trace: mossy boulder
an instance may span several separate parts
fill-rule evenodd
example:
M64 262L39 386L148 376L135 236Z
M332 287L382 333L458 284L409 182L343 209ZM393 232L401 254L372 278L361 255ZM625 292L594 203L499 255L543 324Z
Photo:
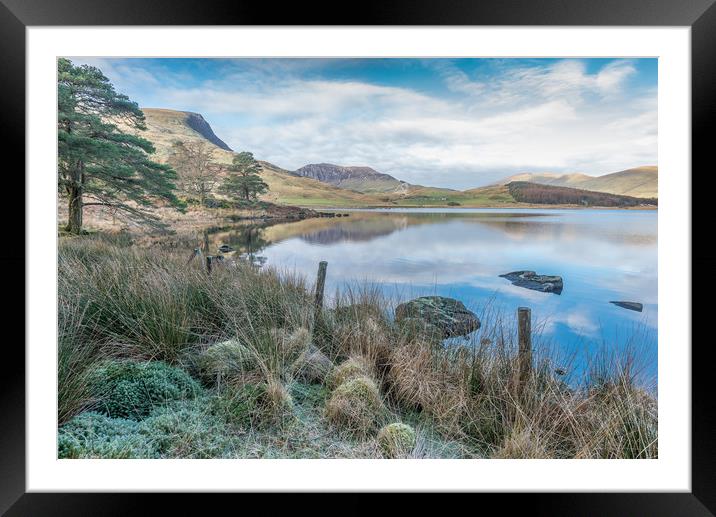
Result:
M439 296L427 296L414 299L397 306L395 310L395 319L398 324L407 318L417 318L440 329L444 338L466 335L480 328L481 324L476 314L466 308L464 304L456 299Z
M353 434L364 435L374 428L384 409L378 388L373 380L364 376L349 379L337 387L333 392L326 405L326 416L331 423L341 430Z
M386 458L404 458L409 456L415 448L416 442L416 434L413 428L407 424L399 423L392 423L383 427L379 432L377 438L381 451Z
M311 345L301 357L294 363L293 372L295 377L304 382L321 384L325 383L334 366L331 360L315 346Z
M351 357L334 368L327 377L327 383L330 388L333 389L353 378L364 376L370 377L372 373L372 368L364 358L360 357Z
M89 377L90 391L96 403L95 410L110 417L140 420L148 415L155 406L166 404L170 401L194 397L202 391L200 385L183 370L159 361L140 362L109 360L101 363L91 371Z
M444 334L442 329L420 318L412 317L404 317L398 323L398 327L402 338L404 342L423 342L436 345L443 342Z

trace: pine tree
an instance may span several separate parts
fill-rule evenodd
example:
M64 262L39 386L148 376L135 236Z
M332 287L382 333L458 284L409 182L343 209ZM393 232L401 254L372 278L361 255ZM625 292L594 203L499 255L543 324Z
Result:
M137 104L124 95L116 92L113 86L98 68L86 65L76 66L62 57L58 62L58 188L67 193L69 208L67 231L81 234L83 207L97 205L107 207L132 219L161 225L158 219L146 209L161 200L177 207L181 206L173 192L176 174L169 166L152 162L148 156L156 150L147 139L118 130L117 123L135 130L146 130L144 115Z
M239 198L248 201L256 200L259 195L268 191L268 185L263 181L259 175L261 168L254 158L252 153L248 152L241 152L234 156L232 164L229 168L230 172L221 187L221 191L228 196L234 198Z

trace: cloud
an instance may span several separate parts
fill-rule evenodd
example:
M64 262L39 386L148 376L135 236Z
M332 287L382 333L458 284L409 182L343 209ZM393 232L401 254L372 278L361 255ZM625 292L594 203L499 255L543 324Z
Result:
M481 102L489 106L530 102L536 98L567 100L571 102L581 102L587 94L596 94L602 97L610 97L620 92L628 78L637 73L634 64L629 60L614 61L604 66L596 73L588 74L584 60L561 60L549 65L512 67L495 77L470 79L466 73L446 63L438 64L439 69L447 85L452 91L480 98Z
M212 60L213 73L198 77L155 63L150 66L136 60L89 59L83 61L98 65L119 88L148 107L161 107L200 112L233 149L250 150L258 157L292 171L310 162L330 162L348 165L368 165L409 182L464 189L487 184L507 175L525 171L579 172L602 174L638 165L656 163L656 90L629 92L628 81L637 72L633 61L615 60L590 73L583 60L560 60L548 65L497 66L487 75L467 74L447 61L433 60L428 64L441 88L421 89L406 80L399 85L380 84L365 77L341 79L321 73L325 70L351 66L356 60Z

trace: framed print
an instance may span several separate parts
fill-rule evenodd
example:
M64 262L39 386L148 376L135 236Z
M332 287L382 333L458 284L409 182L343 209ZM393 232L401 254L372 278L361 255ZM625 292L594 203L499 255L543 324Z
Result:
M9 155L18 156L25 127L24 188L26 224L23 247L7 246L7 269L26 267L26 348L10 361L3 398L3 507L11 515L85 511L106 496L85 497L81 492L530 492L519 498L536 513L710 515L715 511L713 417L708 346L694 346L693 325L709 305L692 302L692 269L710 272L711 252L692 252L692 236L711 219L691 212L706 205L708 172L692 191L693 171L705 167L712 112L716 10L709 1L683 3L636 0L612 5L548 2L539 9L519 2L435 7L419 4L361 10L348 25L295 8L274 15L255 5L198 7L187 2L136 7L131 1L95 6L78 1L3 1L4 114ZM109 496L114 513L127 513L132 497Z

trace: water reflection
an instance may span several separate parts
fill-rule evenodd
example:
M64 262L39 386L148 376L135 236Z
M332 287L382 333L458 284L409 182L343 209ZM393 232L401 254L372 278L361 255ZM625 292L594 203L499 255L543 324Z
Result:
M442 212L419 210L351 211L350 217L309 219L291 223L242 225L210 231L211 247L228 244L254 263L263 263L304 274L311 280L319 261L328 260L327 294L347 284L368 281L380 286L386 293L401 299L428 294L439 294L458 298L473 310L484 312L488 304L512 315L518 305L530 305L542 335L566 348L580 346L592 349L605 343L624 343L638 333L649 359L651 372L656 373L657 275L657 215L656 211L616 210L454 210ZM534 270L541 274L563 276L564 289L560 297L515 286L497 275L516 270ZM641 302L645 309L639 313L610 304L610 299Z

